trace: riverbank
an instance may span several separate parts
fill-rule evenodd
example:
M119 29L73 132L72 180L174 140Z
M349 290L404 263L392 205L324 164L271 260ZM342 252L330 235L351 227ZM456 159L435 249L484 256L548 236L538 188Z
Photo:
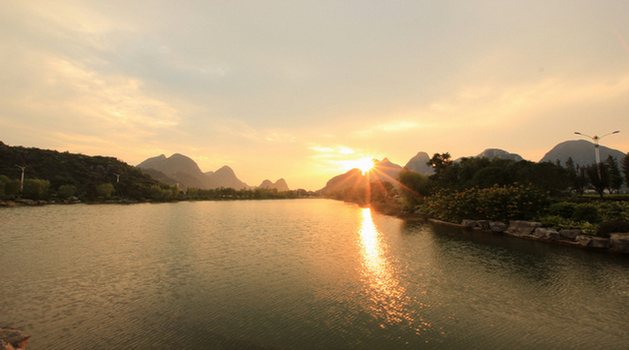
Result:
M518 238L587 249L606 252L629 255L629 233L614 233L610 234L610 238L598 237L584 233L580 230L576 229L566 229L557 231L553 229L544 227L542 223L538 222L524 221L512 221L508 226L504 223L485 220L465 220L460 224L453 223L425 217L426 216L414 215L417 219L422 220L439 225L445 225L453 227L457 227L463 230L476 230L488 234L500 234Z
M410 213L403 210L404 206L393 198L384 202L372 202L368 206L377 212L387 215L395 216L405 220L420 220L434 224L460 228L462 230L476 230L488 234L505 235L522 239L532 240L605 252L629 255L629 233L611 233L609 238L599 237L585 233L579 229L564 229L558 231L544 226L541 222L523 221L513 221L508 224L499 221L479 220L464 220L460 223L454 223L435 219L429 214L418 212Z

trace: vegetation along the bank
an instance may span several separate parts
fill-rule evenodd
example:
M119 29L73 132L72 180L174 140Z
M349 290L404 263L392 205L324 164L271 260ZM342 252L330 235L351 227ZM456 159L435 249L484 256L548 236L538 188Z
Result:
M578 166L570 159L564 164L545 162L537 163L524 160L518 161L498 158L472 157L453 161L448 153L434 154L429 163L435 171L429 176L404 169L399 174L396 185L377 182L345 188L327 195L334 198L365 204L369 201L374 207L394 212L396 207L403 212L420 213L443 221L460 224L464 220L487 220L508 223L516 220L537 221L552 229L581 229L584 233L606 237L611 232L629 232L629 195L620 193L624 183L629 185L629 153L621 160L609 157L603 162L586 166Z
M211 189L188 188L182 189L174 185L169 185L156 180L139 169L112 157L92 156L17 146L8 146L0 141L0 201L10 201L21 200L67 202L140 201L207 200L240 199L271 199L294 198L307 195L299 191L281 191L266 188L246 189L221 188Z

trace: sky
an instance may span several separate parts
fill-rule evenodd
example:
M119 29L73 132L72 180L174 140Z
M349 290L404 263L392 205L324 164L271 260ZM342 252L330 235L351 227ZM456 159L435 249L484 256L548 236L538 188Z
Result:
M249 186L284 178L291 189L320 190L330 178L346 171L363 158L386 158L403 166L419 152L451 154L453 158L477 155L487 148L500 148L537 162L559 142L580 139L575 130L594 137L621 130L602 139L600 144L629 153L629 1L294 1L8 1L0 1L0 140L6 144L115 157L135 166L149 157L179 153L194 159L204 173L227 165Z

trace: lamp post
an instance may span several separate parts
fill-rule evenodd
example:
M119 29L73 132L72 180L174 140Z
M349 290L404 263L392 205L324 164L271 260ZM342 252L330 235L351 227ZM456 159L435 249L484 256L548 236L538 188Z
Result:
M593 137L579 132L575 132L575 134L585 136L590 138L594 141L595 147L596 164L598 165L601 161L600 159L600 155L599 140L606 136L619 133L620 132L619 130L611 133L606 134L600 137L595 135Z
M20 193L24 192L23 191L24 177L25 168L28 166L24 166L16 165L16 167L20 168L22 170L21 177L21 189Z

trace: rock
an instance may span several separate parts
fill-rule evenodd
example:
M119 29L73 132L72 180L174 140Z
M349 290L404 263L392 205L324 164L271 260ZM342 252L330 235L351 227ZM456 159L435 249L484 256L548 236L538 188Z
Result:
M540 222L519 221L511 221L509 228L504 233L515 236L521 236L532 235L535 229L543 226L544 225Z
M610 248L610 239L592 236L590 235L581 235L576 237L576 241L580 244L585 247L596 248L603 249Z
M559 233L555 230L547 228L536 228L534 232L533 231L533 236L537 237L538 239L549 240L555 240L559 239Z
M538 238L539 239L543 239L546 235L546 231L549 229L543 228L537 228L533 231L532 235Z
M489 222L489 227L491 231L497 233L501 233L506 231L508 227L505 223L498 221L491 221L493 222Z
M426 219L430 219L434 218L434 215L431 213L424 213L418 210L418 211L415 212L415 215L420 216L418 217Z
M462 226L468 229L472 229L476 227L477 223L475 220L463 220L462 222Z
M477 227L482 230L488 230L490 229L490 225L488 220L478 220L477 223Z
M577 236L585 234L579 229L563 229L559 231L559 233L560 237L574 241L575 241Z
M625 233L614 233L610 235L610 240L611 250L622 253L629 254L629 234Z
M16 349L24 349L26 346L31 336L22 334L22 332L13 329L9 327L0 328L0 339L3 343L4 347L0 349L5 350Z
M559 234L556 230L550 229L549 229L546 234L546 239L552 241L561 239Z

